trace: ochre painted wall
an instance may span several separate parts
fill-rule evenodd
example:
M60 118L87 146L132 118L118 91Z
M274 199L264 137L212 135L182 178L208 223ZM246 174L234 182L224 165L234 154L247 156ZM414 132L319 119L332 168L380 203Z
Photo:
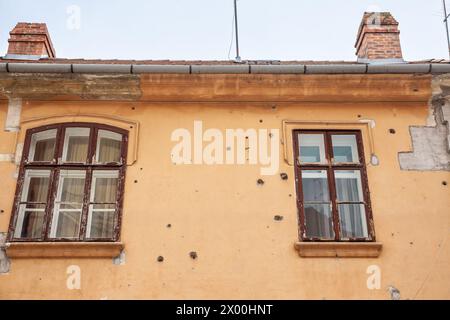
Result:
M300 102L267 103L257 102L181 102L35 101L24 101L22 119L70 114L112 115L140 123L137 163L127 167L122 230L126 260L124 265L114 265L111 259L11 259L10 273L0 275L0 298L107 299L249 299L390 299L388 287L393 286L400 290L402 299L437 298L450 299L449 186L443 186L442 181L450 182L450 172L400 171L397 152L411 150L410 125L426 125L428 110L426 102L342 102L338 103ZM194 120L202 120L204 128L232 129L237 128L281 128L282 119L325 121L357 121L362 118L375 120L373 131L376 155L381 163L377 166L368 165L368 176L377 241L383 243L382 254L377 258L300 258L293 245L298 239L298 225L294 169L285 163L280 149L280 172L286 172L290 178L285 182L278 175L261 177L265 180L264 186L257 186L256 180L260 178L260 165L173 165L170 155L174 143L169 138L175 128L188 128L192 133ZM0 232L7 232L16 182L16 165L0 161L1 190L0 195ZM81 269L81 290L68 290L66 268L77 264ZM381 271L381 289L367 289L367 267L377 264ZM0 132L0 153L13 153L16 134ZM8 103L0 99L0 124L4 123ZM198 257L195 261L189 257L189 251L197 251ZM283 215L283 221L274 221L274 215ZM164 257L164 262L156 262L159 255ZM392 127L397 133L388 133Z

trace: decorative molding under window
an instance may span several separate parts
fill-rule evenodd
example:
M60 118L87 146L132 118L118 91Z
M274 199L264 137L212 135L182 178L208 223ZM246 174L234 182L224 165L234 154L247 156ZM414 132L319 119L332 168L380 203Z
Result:
M296 242L294 246L298 252L300 257L330 257L353 258L376 258L381 254L382 244L378 242Z
M6 254L8 258L113 258L119 256L124 247L123 242L14 242L5 244Z

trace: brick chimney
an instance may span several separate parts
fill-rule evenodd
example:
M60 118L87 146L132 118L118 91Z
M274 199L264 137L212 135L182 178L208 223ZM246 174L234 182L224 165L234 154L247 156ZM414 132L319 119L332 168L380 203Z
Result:
M403 62L402 52L401 50L398 26L398 22L394 18L389 12L365 12L362 20L359 29L355 46L358 59L358 61L367 62L379 60L386 62L386 60L393 62Z
M19 22L10 33L9 45L6 58L15 59L26 59L51 58L55 58L55 51L53 47L47 27L45 23L27 23Z

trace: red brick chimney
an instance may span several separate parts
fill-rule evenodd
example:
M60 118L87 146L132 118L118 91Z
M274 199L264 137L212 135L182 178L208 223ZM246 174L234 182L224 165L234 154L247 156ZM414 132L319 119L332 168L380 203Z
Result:
M355 46L358 60L391 60L394 62L398 62L403 61L399 35L398 23L389 12L365 12L361 23L359 29Z
M55 51L53 47L47 27L45 23L27 23L19 22L10 33L9 45L7 53L7 57L12 58L19 56L29 56L42 57L55 58Z

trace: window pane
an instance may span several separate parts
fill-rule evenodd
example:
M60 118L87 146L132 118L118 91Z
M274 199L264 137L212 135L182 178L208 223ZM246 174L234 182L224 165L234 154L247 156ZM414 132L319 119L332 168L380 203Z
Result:
M334 235L333 225L330 204L308 204L304 204L304 209L306 229L306 237L310 238L333 239Z
M337 196L337 200L341 202L363 202L364 200L362 191L361 178L361 174L359 170L336 170L335 173L336 188Z
M119 170L95 170L93 173L92 182L90 202L101 203L116 203L116 198Z
M90 238L112 238L114 229L115 205L111 204L91 204L89 210L87 237Z
M304 202L311 201L327 202L330 198L329 196L329 192L327 174L327 170L302 170L302 184L303 200Z
M65 132L64 145L63 150L63 154L62 158L63 162L69 162L84 163L87 161L89 141L90 129L88 128L67 128Z
M14 234L14 238L41 238L45 212L45 204L21 204L19 207L19 211L18 218Z
M357 143L355 135L332 135L332 142L334 162L349 163L359 163L359 159Z
M85 185L85 172L80 170L61 170L60 173L59 182L54 207L54 212L52 226L51 237L62 238L78 238L80 226L80 222Z
M48 190L49 186L50 170L26 170L25 175L24 182L21 197L21 202L31 202L46 203L47 201Z
M61 180L62 186L60 199L61 203L81 204L83 200L84 190L85 179L84 178L84 171L83 173L83 177L77 177L79 176L71 177L69 176L65 177Z
M49 186L50 170L26 170L24 180L15 228L14 235L15 238L41 238L41 235Z
M305 163L325 163L326 161L325 153L324 138L323 134L299 134L298 139L299 137L299 148L300 162Z
M28 158L29 161L34 162L50 162L54 159L55 145L57 129L48 130L32 134L31 139L30 148Z
M77 211L70 212L61 210L59 213L58 222L56 230L56 234L55 237L60 238L78 238L79 234L80 220L81 214L81 210Z
M116 204L118 178L119 174L119 170L95 170L93 173L90 200L89 213L88 217L87 236L89 238L112 238L114 227L114 221L116 209L115 202Z
M340 220L341 234L341 238L367 238L368 235L365 208L364 204L339 204L338 207Z
M121 153L122 135L117 133L105 130L99 130L98 133L97 145L96 158L97 163L101 163L120 162L121 158Z

